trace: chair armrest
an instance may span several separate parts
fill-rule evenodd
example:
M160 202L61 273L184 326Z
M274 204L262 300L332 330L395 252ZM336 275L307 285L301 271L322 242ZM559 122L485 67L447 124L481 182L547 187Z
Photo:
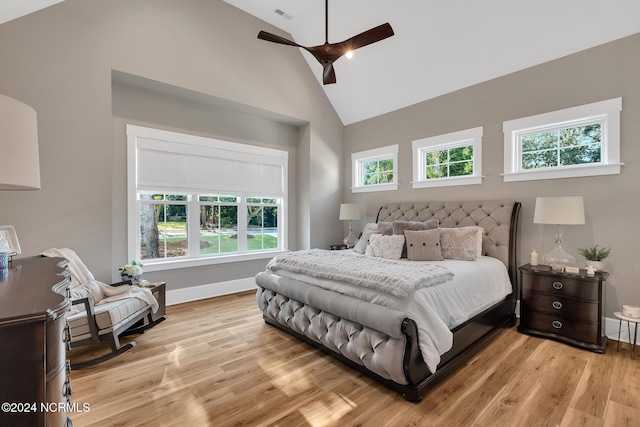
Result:
M133 285L132 281L130 280L124 280L126 281L117 282L110 285L111 286L115 287L129 285Z
M87 321L93 342L99 342L98 328L95 319L95 312L93 299L89 297L85 297L80 299L72 300L72 305L84 304L84 311L87 318Z

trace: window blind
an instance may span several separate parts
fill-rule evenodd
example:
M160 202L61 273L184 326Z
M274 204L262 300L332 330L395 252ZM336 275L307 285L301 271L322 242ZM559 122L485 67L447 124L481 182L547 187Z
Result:
M136 174L136 186L138 190L153 189L178 190L204 192L212 191L233 194L249 194L257 196L278 197L284 196L286 187L285 179L288 153L284 151L225 141L128 125L127 130L128 138L135 138Z

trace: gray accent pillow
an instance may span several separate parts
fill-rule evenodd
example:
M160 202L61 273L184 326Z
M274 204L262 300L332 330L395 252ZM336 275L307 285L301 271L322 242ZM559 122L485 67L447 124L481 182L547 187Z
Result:
M441 261L443 258L440 243L440 229L434 229L430 230L414 231L408 230L404 231L407 250L407 257L409 260L420 261Z
M451 228L440 228L440 239L442 255L445 259L470 260L475 260L478 255L478 236L481 236L480 227L470 226L469 227Z
M430 219L424 222L418 221L402 221L398 220L392 222L393 228L393 234L399 234L404 235L406 230L417 231L435 229L439 228L439 223L438 219ZM407 256L407 248L405 243L401 257L406 258Z
M393 234L392 225L390 222L380 222L378 223L370 223L366 224L363 230L362 235L354 247L354 251L359 253L364 254L370 238L371 234L377 233L385 235L389 235Z

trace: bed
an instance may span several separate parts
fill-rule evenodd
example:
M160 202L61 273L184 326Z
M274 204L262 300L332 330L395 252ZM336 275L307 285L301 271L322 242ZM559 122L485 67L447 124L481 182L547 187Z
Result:
M262 312L264 321L318 348L402 394L409 401L420 401L428 389L477 353L500 329L514 325L517 290L517 238L520 203L513 201L493 200L489 201L392 203L380 207L375 224L366 225L382 230L390 224L430 224L444 233L478 229L477 258L472 260L448 259L441 261L388 260L348 251L311 250L291 252L289 258L273 258L266 270L256 275L258 305ZM286 271L286 264L295 264L311 256L324 258L335 266L326 276L303 270ZM391 278L372 275L371 262L383 263L381 268L392 278L401 277L406 280L399 284L393 283L391 292L385 283ZM451 301L447 288L466 296L465 302ZM413 270L430 272L419 280L403 272ZM465 306L464 313L450 312L451 307ZM353 281L345 275L346 270L358 280ZM442 301L437 299L439 294L446 295ZM418 236L407 232L404 236ZM376 239L381 235L374 231Z

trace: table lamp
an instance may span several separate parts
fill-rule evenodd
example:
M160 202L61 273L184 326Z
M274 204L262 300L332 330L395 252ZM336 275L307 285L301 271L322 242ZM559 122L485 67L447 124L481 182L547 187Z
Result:
M533 222L539 224L551 224L556 225L555 242L555 248L542 256L543 263L551 266L552 270L561 271L569 264L575 263L575 258L564 249L562 241L562 225L576 225L585 224L584 204L582 196L568 196L564 197L537 197L535 207L534 218Z
M353 228L352 224L353 220L360 220L362 216L361 208L359 204L341 204L340 209L339 220L349 220L349 234L343 241L348 248L352 248L357 243L358 239L353 233Z

